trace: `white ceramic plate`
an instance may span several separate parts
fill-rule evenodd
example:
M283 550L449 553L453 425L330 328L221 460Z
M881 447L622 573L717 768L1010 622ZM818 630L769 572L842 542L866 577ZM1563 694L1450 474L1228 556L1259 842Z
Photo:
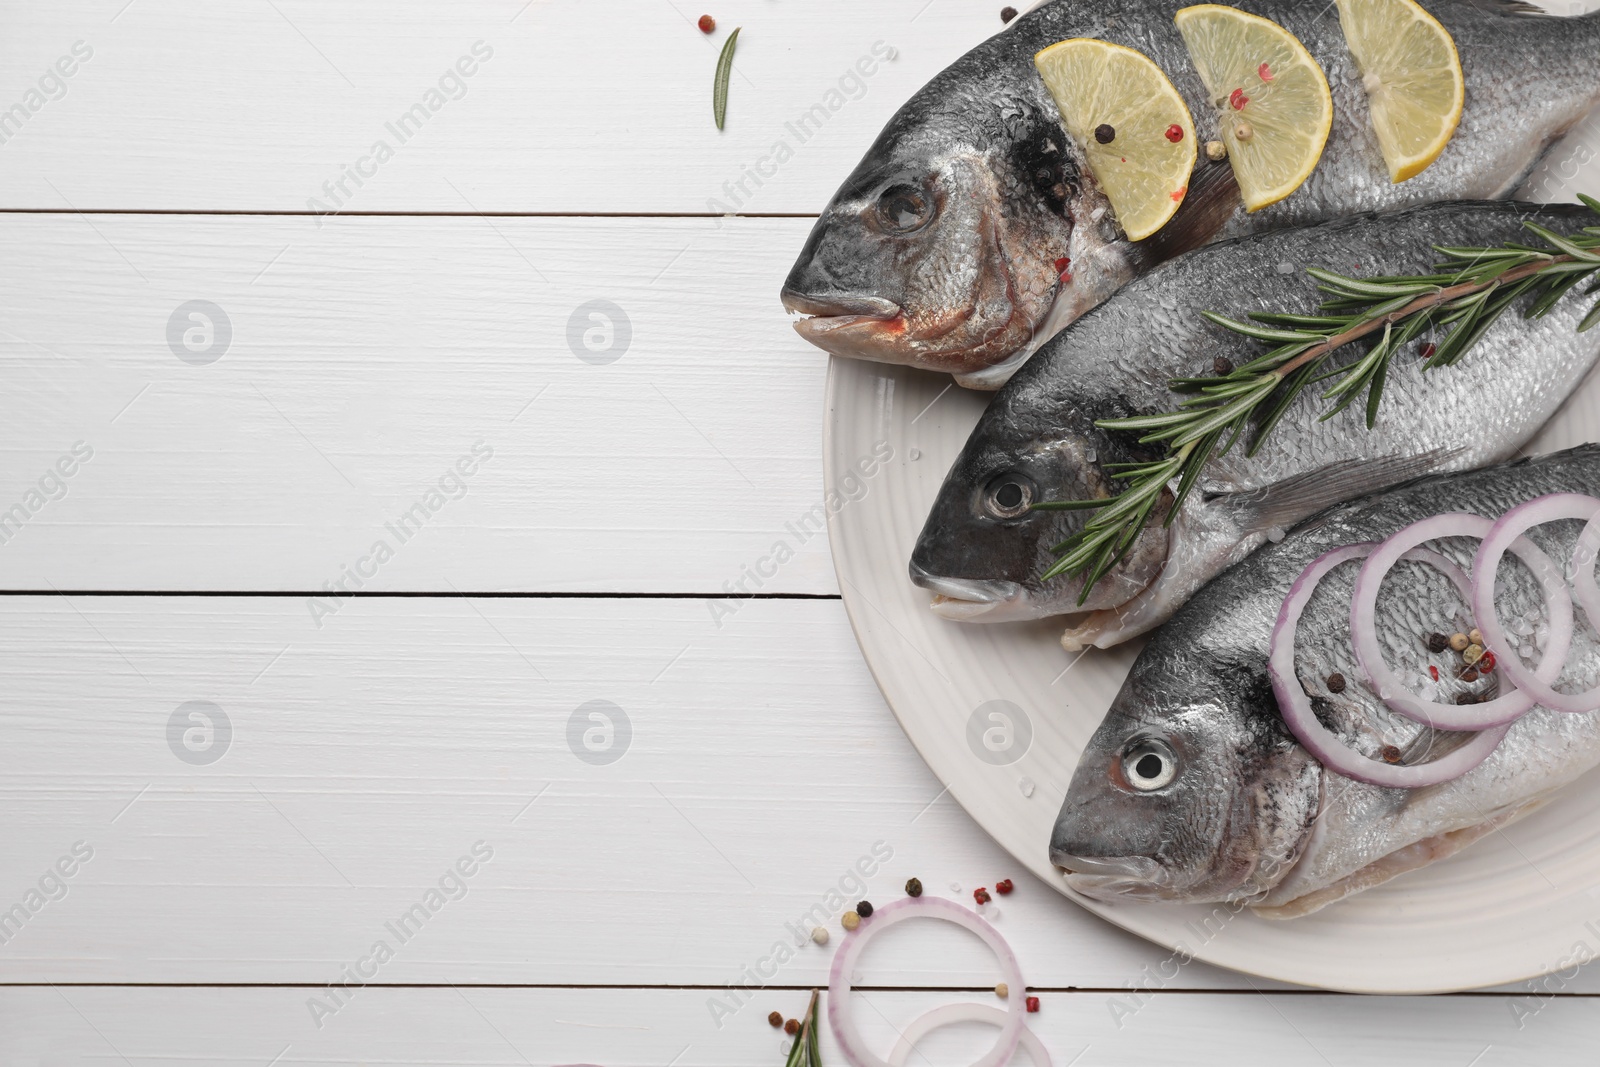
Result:
M1073 657L1059 646L1060 622L969 625L938 619L928 608L930 594L910 584L906 563L937 490L988 399L953 386L946 376L835 358L830 369L824 443L826 484L840 506L830 517L831 544L844 602L863 653L902 728L957 801L1012 855L1069 898L1124 928L1185 955L1264 977L1338 990L1415 993L1465 989L1515 981L1568 966L1576 945L1600 957L1600 776L1590 774L1542 811L1451 858L1298 920L1275 923L1224 907L1096 902L1070 893L1046 855L1051 827L1078 758L1134 660L1135 645ZM1542 452L1600 438L1600 377L1592 376L1527 451ZM1595 160L1600 121L1592 116L1552 158ZM1600 193L1596 164L1586 166L1575 184L1592 195ZM996 709L1015 723L1010 745L997 727ZM893 458L876 470L870 458L887 444Z

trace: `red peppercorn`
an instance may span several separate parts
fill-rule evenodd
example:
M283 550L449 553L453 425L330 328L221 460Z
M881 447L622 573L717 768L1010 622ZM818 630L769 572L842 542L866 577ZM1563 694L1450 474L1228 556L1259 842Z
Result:
M1038 996L1028 996L1025 1001L1026 1010L1030 1013L1037 1013L1039 1010L1040 1002Z
M1492 672L1496 664L1494 653L1486 651L1474 666L1476 667L1480 674Z
M1175 123L1170 125L1164 133L1169 142L1176 143L1181 142L1184 136L1184 132L1181 126Z
M994 890L1003 895L1007 895L1013 891L1014 885L1012 879L1005 879L997 882Z
M1054 261L1054 266L1058 275L1065 275L1070 265L1070 257L1060 257Z
M1242 110L1245 105L1249 102L1249 98L1244 94L1242 88L1236 88L1230 95L1229 100L1230 104L1234 110Z
M714 18L708 14L700 16L697 24L699 29L706 34L710 34L715 31L716 25Z
M989 903L992 899L986 887L980 887L974 891L973 896L975 901L980 905Z
M1171 199L1175 202L1181 202L1187 194L1187 187L1185 186L1171 193Z
M1436 345L1430 342L1424 345L1420 351L1420 357L1424 359L1430 359L1436 350Z
M1258 68L1258 76L1265 82L1271 82L1273 78L1268 62L1262 62Z
M1430 664L1429 671L1431 676L1434 681L1438 681L1440 677L1439 672L1436 666Z

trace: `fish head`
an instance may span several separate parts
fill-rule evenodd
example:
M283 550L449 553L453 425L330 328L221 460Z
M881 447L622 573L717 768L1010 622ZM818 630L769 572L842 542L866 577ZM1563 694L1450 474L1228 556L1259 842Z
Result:
M964 622L1008 622L1083 611L1112 610L1135 599L1162 572L1169 536L1162 523L1172 499L1164 489L1149 522L1127 554L1085 593L1083 578L1069 575L1040 579L1057 560L1055 547L1082 529L1094 510L1036 510L1048 487L1050 501L1109 499L1122 489L1107 465L1137 459L1127 442L1114 439L1078 411L1042 402L1015 383L992 402L946 477L913 550L909 568L912 582L935 593L931 610L944 617Z
M1320 766L1292 739L1278 714L1262 655L1231 652L1204 645L1181 648L1157 640L1148 646L1080 758L1052 834L1050 854L1073 890L1098 899L1128 898L1192 902L1257 899L1282 880L1302 853L1320 803Z
M1104 198L1040 84L1009 85L992 70L974 88L958 71L960 62L924 88L897 114L819 217L783 286L782 299L802 337L834 355L968 375L1004 364L1012 368L1069 315L1088 309L1133 274L1119 250L1125 247Z

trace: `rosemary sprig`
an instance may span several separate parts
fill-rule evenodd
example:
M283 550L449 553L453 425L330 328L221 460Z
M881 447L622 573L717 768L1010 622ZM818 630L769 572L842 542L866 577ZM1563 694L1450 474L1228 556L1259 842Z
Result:
M1271 347L1224 375L1170 380L1170 386L1187 397L1168 412L1096 421L1100 428L1141 433L1139 444L1163 444L1166 454L1149 462L1117 465L1115 477L1127 486L1118 495L1102 500L1042 501L1032 505L1037 510L1095 509L1096 513L1078 532L1052 548L1058 559L1041 577L1046 580L1065 574L1084 578L1078 603L1126 555L1150 520L1171 481L1178 480L1164 523L1170 524L1208 461L1229 451L1254 424L1247 454L1254 455L1292 403L1309 387L1330 380L1319 396L1332 405L1322 418L1331 418L1365 395L1366 427L1374 426L1394 354L1429 330L1439 338L1427 356L1426 371L1455 364L1479 341L1512 303L1527 295L1534 297L1522 314L1529 319L1542 317L1568 292L1600 270L1600 226L1585 227L1577 234L1564 238L1531 220L1523 225L1545 243L1544 247L1511 242L1494 248L1434 246L1444 259L1427 275L1354 278L1316 267L1307 270L1328 298L1314 315L1252 313L1245 322L1207 311L1200 313L1213 323ZM1349 364L1327 367L1330 355L1347 344L1381 333L1367 354ZM1582 333L1600 321L1599 300L1576 327ZM1600 216L1600 200L1579 196L1589 209ZM1586 295L1600 291L1598 280L1583 291Z
M817 1011L819 991L813 989L804 1020L788 1055L785 1067L820 1067L820 1050L821 1040L817 1030Z

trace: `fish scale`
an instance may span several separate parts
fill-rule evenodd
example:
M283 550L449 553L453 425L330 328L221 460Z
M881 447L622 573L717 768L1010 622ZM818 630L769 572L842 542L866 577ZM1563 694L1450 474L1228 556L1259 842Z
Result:
M1573 293L1536 321L1509 310L1458 363L1426 372L1416 342L1393 358L1376 424L1369 430L1359 401L1332 418L1319 386L1303 391L1253 457L1243 446L1211 461L1169 529L1153 522L1128 558L1099 582L1080 607L1081 580L1065 576L1039 581L1055 559L1054 547L1083 527L1086 511L1038 511L996 522L984 491L1013 472L1030 480L1040 501L1088 499L1118 492L1111 464L1153 457L1132 432L1099 429L1096 420L1169 411L1181 400L1169 379L1213 374L1217 359L1240 364L1266 347L1200 317L1204 309L1243 320L1253 311L1314 312L1323 296L1303 269L1315 264L1361 276L1426 273L1439 257L1432 245L1488 246L1531 238L1525 220L1568 234L1597 219L1583 207L1464 201L1364 216L1240 239L1192 252L1138 279L1049 342L992 400L948 474L912 554L912 579L947 598L935 610L983 623L1094 610L1068 632L1069 648L1112 645L1155 627L1213 576L1315 510L1430 471L1467 469L1509 458L1533 436L1588 372L1600 350L1600 333L1575 331L1589 303ZM1337 351L1334 364L1347 366L1368 351L1376 337ZM991 604L978 615L962 597Z
M1277 918L1299 915L1449 853L1489 825L1503 825L1600 763L1600 713L1566 714L1538 706L1518 720L1484 764L1454 780L1415 791L1362 784L1316 765L1286 730L1267 682L1267 652L1280 606L1303 569L1326 551L1348 544L1382 540L1415 520L1464 509L1491 518L1536 497L1563 491L1600 496L1600 445L1589 446L1476 472L1433 477L1330 510L1226 572L1186 605L1150 640L1081 757L1053 834L1052 854L1078 890L1109 899L1128 895L1187 901L1247 900ZM1296 641L1297 671L1327 724L1373 754L1387 729L1402 748L1423 731L1384 709L1355 668L1349 625L1354 564L1332 570L1306 606ZM1402 669L1440 661L1423 653L1420 639L1433 628L1464 623L1461 596L1429 567L1404 563L1391 570L1378 596L1378 628L1391 664ZM1106 771L1132 743L1155 735L1167 739L1179 753L1180 772L1168 789L1143 795L1109 782ZM1567 692L1600 683L1600 638L1581 616L1558 687ZM1496 603L1503 619L1542 613L1543 600L1530 570L1507 564L1497 574ZM1528 536L1555 560L1569 559L1582 523L1565 521L1537 527ZM1452 537L1435 546L1458 563L1469 565L1476 541ZM1349 683L1343 695L1328 693L1324 677L1337 668ZM1218 808L1241 813L1234 819L1217 819Z

